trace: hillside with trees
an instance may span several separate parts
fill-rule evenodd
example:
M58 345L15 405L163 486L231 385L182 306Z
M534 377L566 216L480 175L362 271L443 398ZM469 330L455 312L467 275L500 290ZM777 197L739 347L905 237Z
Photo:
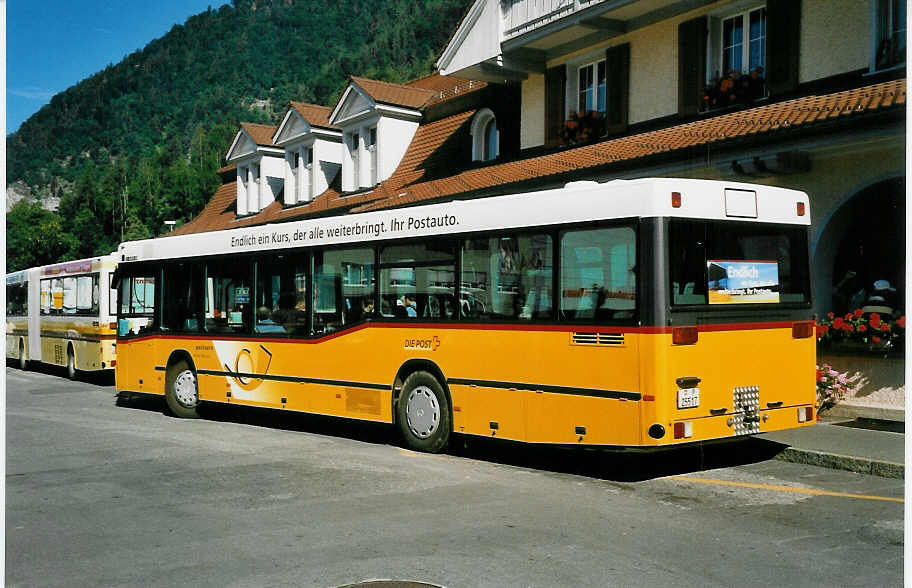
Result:
M236 0L231 4L196 15L145 47L57 95L7 139L7 181L31 194L7 212L7 270L112 252L120 241L160 235L166 229L163 220L185 222L197 215L219 184L217 173L240 121L276 124L289 100L332 105L341 93L349 74L400 83L429 74L436 59L471 0ZM39 201L59 198L57 211L46 211Z

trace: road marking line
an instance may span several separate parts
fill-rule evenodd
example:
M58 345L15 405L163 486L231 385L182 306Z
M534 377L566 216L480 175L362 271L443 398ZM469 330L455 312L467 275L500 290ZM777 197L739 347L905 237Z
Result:
M690 482L714 485L731 486L785 492L790 492L824 496L885 501L904 503L904 499L891 497L836 492L814 489L801 488L731 481L700 478L696 478L681 476L672 476L664 479L675 481Z

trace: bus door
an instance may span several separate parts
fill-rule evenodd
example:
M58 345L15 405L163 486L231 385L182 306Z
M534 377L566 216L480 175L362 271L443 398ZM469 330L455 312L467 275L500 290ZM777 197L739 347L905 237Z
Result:
M30 361L41 361L42 357L40 332L41 326L41 306L42 302L40 288L40 268L28 269L28 356Z

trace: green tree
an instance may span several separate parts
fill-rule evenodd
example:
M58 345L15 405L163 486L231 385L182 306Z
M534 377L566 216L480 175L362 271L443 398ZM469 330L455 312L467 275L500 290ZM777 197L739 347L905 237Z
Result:
M7 240L6 245L7 271L15 271L31 267L53 263L67 258L67 253L75 247L73 236L64 231L62 219L58 214L46 210L36 203L27 202L23 200L16 204L7 214Z

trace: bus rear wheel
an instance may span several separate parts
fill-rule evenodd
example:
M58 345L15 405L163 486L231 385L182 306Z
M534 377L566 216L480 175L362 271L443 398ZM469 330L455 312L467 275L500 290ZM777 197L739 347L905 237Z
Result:
M405 441L412 449L432 453L437 453L446 447L451 431L451 422L448 398L438 380L428 372L418 371L408 376L401 391L397 406L397 420Z
M67 353L67 362L66 366L67 376L70 380L74 380L76 378L77 372L75 365L75 358L74 353L72 347L69 347Z
M168 408L175 416L182 418L198 418L197 408L199 404L199 398L198 387L195 373L190 367L187 361L181 360L170 366L167 372L165 395Z
M21 339L19 342L19 358L18 358L20 370L25 371L27 368L27 361L25 355L24 343Z

